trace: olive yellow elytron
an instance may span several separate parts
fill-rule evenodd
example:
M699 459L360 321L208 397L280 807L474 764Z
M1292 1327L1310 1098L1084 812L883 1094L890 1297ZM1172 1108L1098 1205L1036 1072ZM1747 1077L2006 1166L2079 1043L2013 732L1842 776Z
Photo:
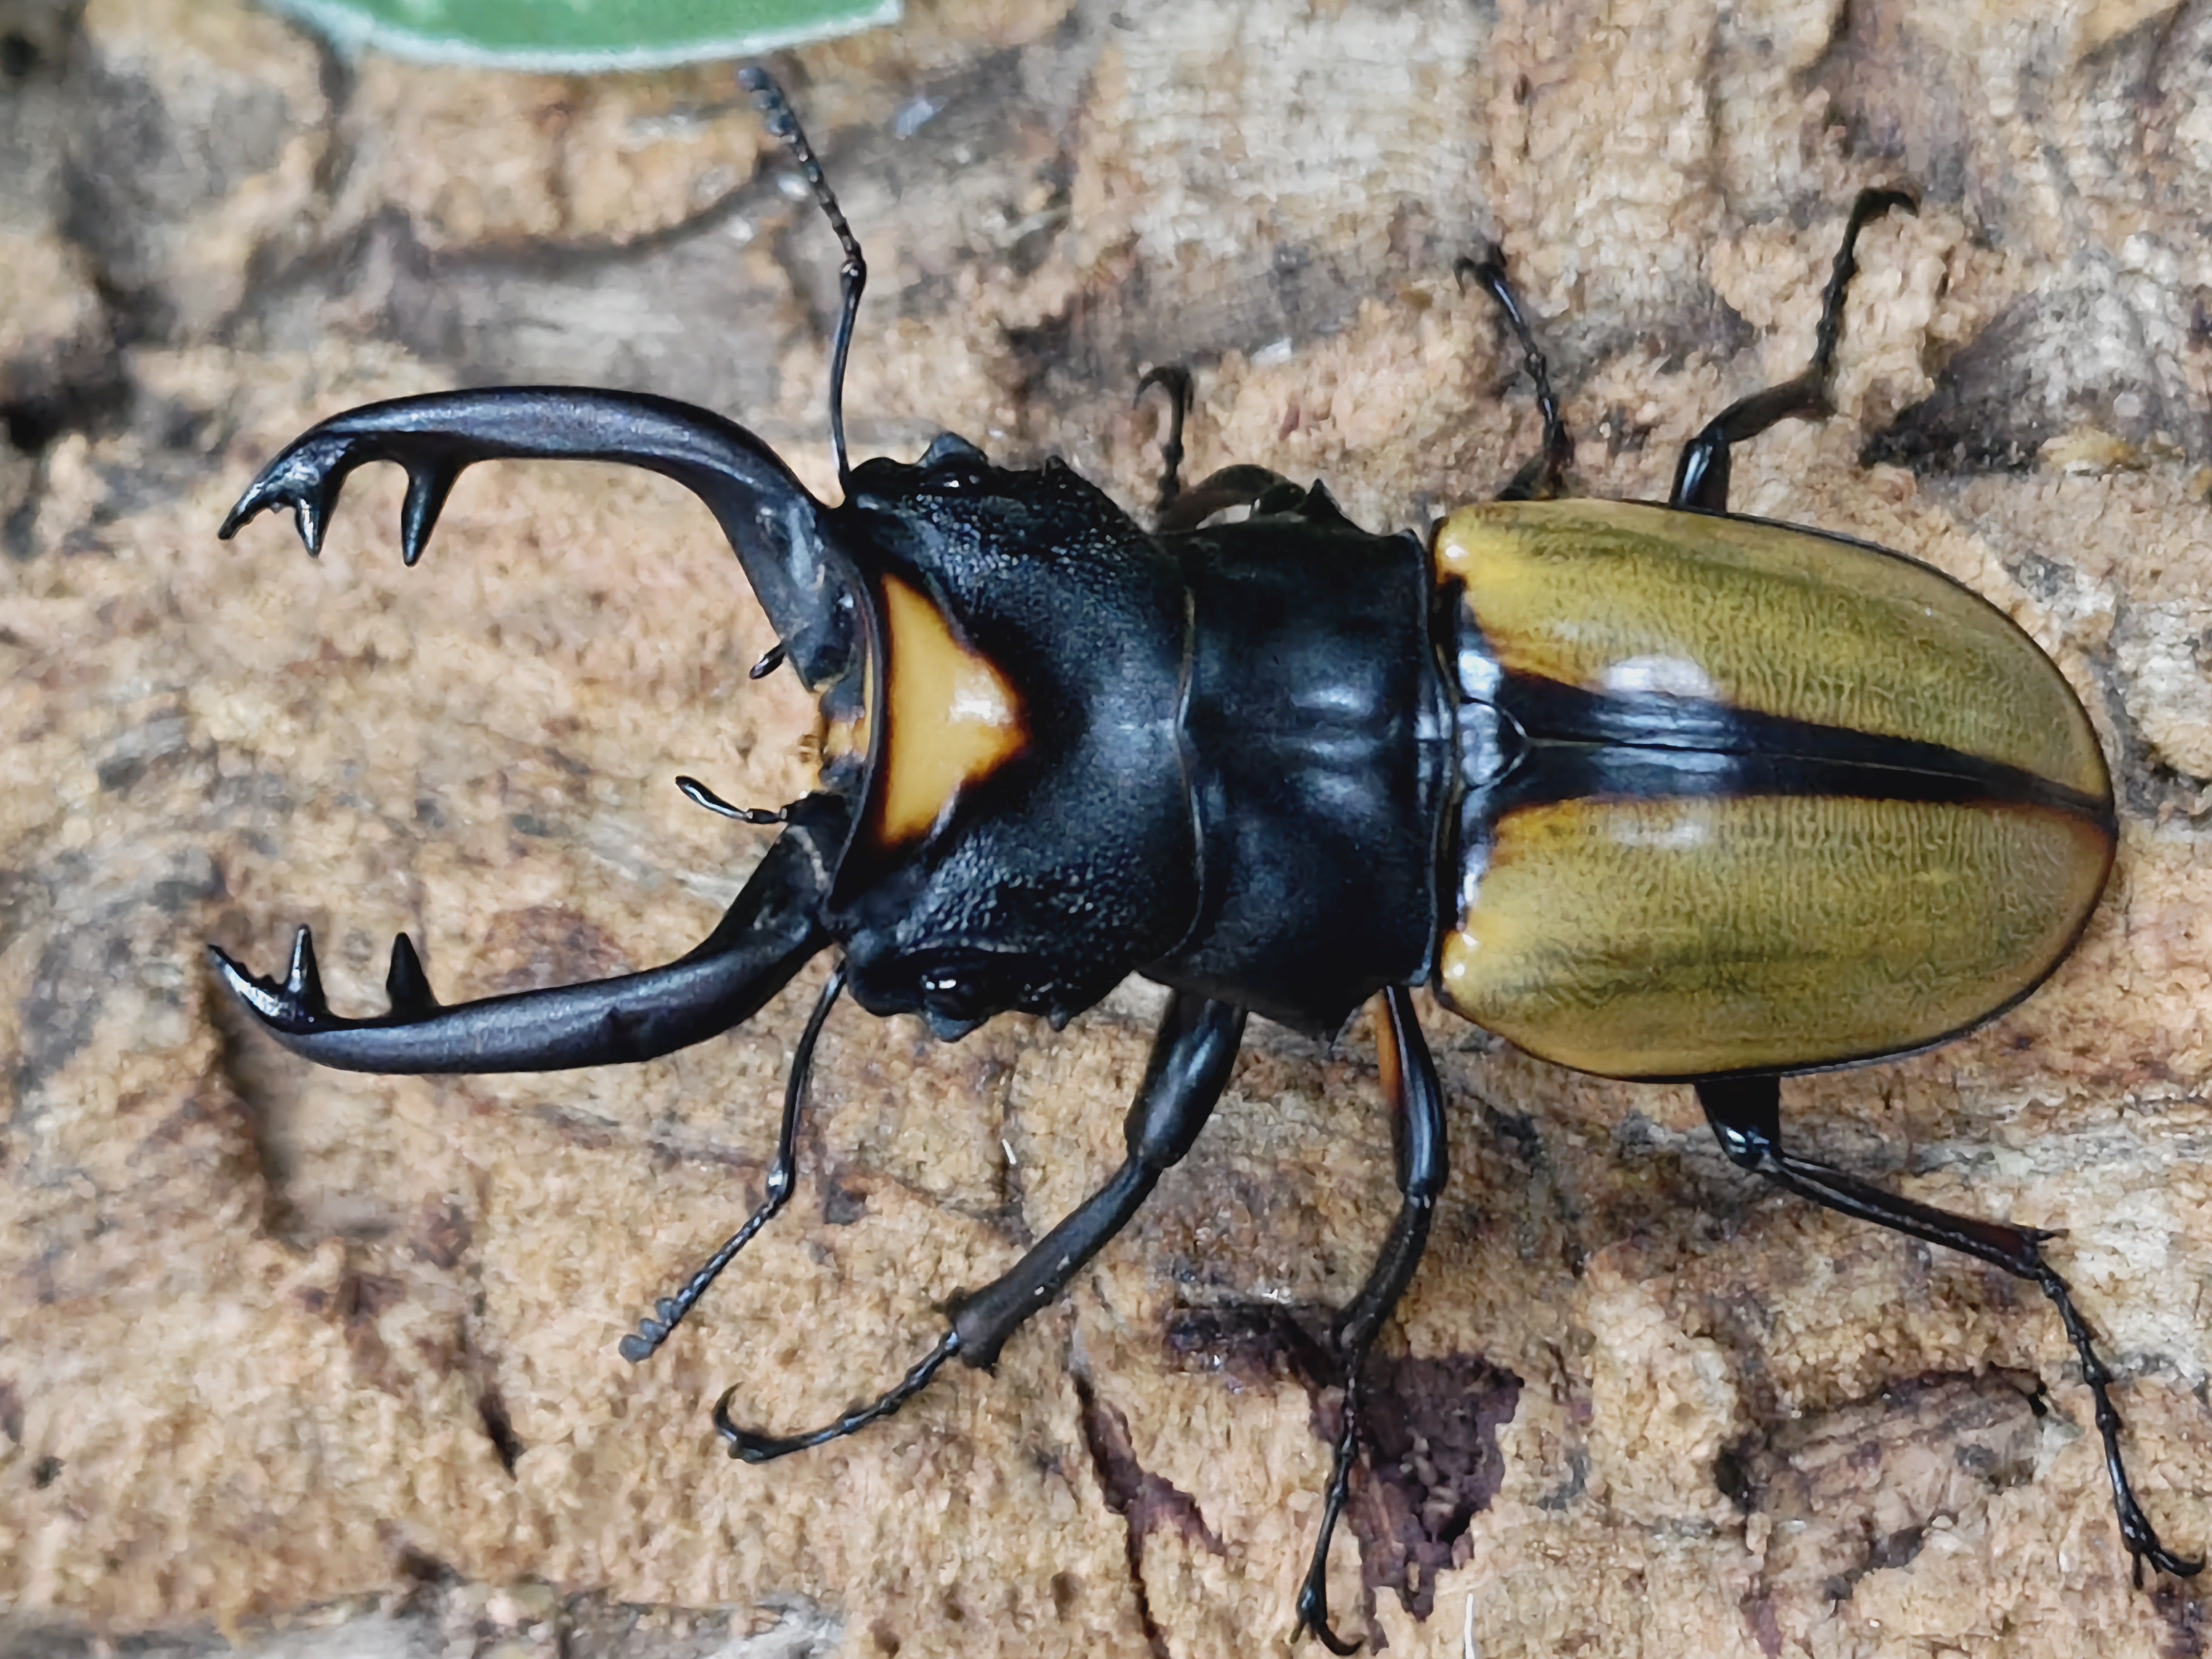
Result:
M1440 947L1437 989L1455 1011L1541 1057L1605 1076L1680 1079L1827 1065L1920 1047L1972 1025L2031 990L2072 945L2102 889L2115 842L2109 778L2087 717L2053 664L2004 615L1931 568L1878 549L1783 526L1615 501L1498 502L1453 513L1434 538L1435 569L1460 604L1463 715L1504 727L1469 766L1455 918ZM1572 780L1546 788L1546 768L1572 769Z

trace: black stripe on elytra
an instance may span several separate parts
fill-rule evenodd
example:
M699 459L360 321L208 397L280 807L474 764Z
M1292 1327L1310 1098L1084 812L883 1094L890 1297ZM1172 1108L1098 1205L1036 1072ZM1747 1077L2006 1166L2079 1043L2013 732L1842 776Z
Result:
M2053 810L2112 830L2111 815L2072 792L2013 769L2004 769L2026 782L2021 788L1992 789L1986 779L1931 771L1794 756L1545 744L1531 746L1510 774L1490 788L1469 794L1464 811L1492 822L1520 809L1579 799L1739 799L1760 796L1830 797L1968 805L2017 805Z
M1605 695L1533 676L1508 673L1498 684L1496 707L1518 732L1518 765L1487 793L1492 811L1589 796L1840 795L1903 801L2027 805L2065 812L2114 829L2110 801L2018 767L1942 745L1738 708L1718 702L1658 694Z

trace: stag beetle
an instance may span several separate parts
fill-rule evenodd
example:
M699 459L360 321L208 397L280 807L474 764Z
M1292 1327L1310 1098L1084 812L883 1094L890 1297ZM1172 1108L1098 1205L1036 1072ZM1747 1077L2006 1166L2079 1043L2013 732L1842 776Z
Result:
M758 70L744 80L805 175L844 253L828 400L842 502L821 504L754 434L709 411L644 394L532 386L406 398L338 414L296 439L246 488L219 534L283 504L315 553L346 476L374 459L405 468L402 552L414 564L463 468L504 456L623 460L678 480L714 510L781 642L762 669L786 662L820 701L823 763L814 792L779 813L739 810L684 779L695 800L781 830L711 935L666 967L583 984L441 1006L404 933L393 945L387 1014L350 1019L329 1011L305 927L280 983L212 949L221 979L278 1042L324 1066L392 1073L546 1070L646 1060L737 1026L824 949L838 958L797 1047L763 1203L621 1346L631 1361L650 1355L792 1191L795 1141L815 1041L842 994L874 1014L916 1013L945 1041L1014 1009L1065 1023L1133 972L1173 993L1126 1128L1127 1161L1003 1276L957 1302L942 1337L895 1387L814 1432L780 1437L736 1424L725 1393L713 1419L731 1455L757 1463L851 1433L900 1409L951 1358L988 1368L1024 1319L1057 1297L1192 1146L1228 1079L1249 1015L1325 1036L1374 1000L1401 1204L1376 1267L1332 1328L1345 1410L1297 1620L1335 1650L1324 1571L1360 1437L1363 1364L1419 1262L1446 1175L1444 1104L1410 988L1547 1060L1608 1077L1690 1083L1730 1160L1814 1202L1974 1256L2036 1286L2056 1305L2094 1401L2122 1535L2136 1570L2199 1571L2163 1547L2129 1486L2109 1372L2039 1230L1936 1210L1790 1152L1778 1127L1778 1078L1923 1049L1984 1022L2027 994L2071 949L2105 886L2118 831L2106 764L2083 708L2050 659L2001 611L1939 572L1875 545L1727 513L1731 448L1788 418L1822 418L1862 228L1912 198L1869 189L1849 214L1806 370L1727 408L1687 443L1666 505L1560 498L1572 447L1545 362L1497 252L1461 269L1489 293L1521 349L1543 420L1542 448L1494 501L1453 511L1425 537L1357 527L1325 490L1247 465L1179 487L1188 376L1156 371L1173 401L1156 526L1150 532L1062 463L1008 470L950 434L914 462L848 459L842 412L843 373L866 272L861 252L781 90Z

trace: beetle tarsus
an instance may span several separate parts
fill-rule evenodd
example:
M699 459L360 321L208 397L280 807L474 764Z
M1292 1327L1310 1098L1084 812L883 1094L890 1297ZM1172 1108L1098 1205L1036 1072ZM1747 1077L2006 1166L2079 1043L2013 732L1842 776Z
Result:
M1358 1432L1358 1390L1347 1382L1344 1397L1341 1424L1325 1496L1318 1540L1296 1601L1297 1623L1293 1633L1293 1644L1303 1634L1311 1632L1331 1652L1343 1656L1358 1652L1362 1644L1337 1636L1328 1617L1327 1589L1328 1553L1334 1532L1347 1499L1353 1443Z
M847 980L842 961L830 975L802 1034L786 1083L778 1141L765 1181L763 1200L749 1218L684 1284L674 1296L658 1299L653 1315L641 1319L637 1331L623 1337L617 1346L623 1358L638 1364L654 1352L749 1242L787 1202L794 1186L797 1137L817 1042Z
M2136 1496L2122 1456L2120 1440L2123 1421L2109 1392L2114 1376L2094 1348L2092 1330L2075 1304L2069 1284L2036 1252L2039 1271L2030 1275L2057 1310L2093 1398L2094 1419L2099 1431L2124 1545L2130 1553L2132 1583L2140 1589L2146 1560L2156 1570L2181 1578L2197 1576L2205 1565L2203 1559L2178 1556L2164 1547Z
M776 1437L738 1425L730 1418L728 1407L737 1390L734 1385L720 1397L712 1411L713 1424L732 1458L757 1465L844 1437L896 1413L932 1381L943 1364L962 1351L958 1332L949 1329L933 1348L906 1374L900 1382L872 1401L854 1406L834 1422L818 1430L790 1437Z
M1850 283L1856 273L1856 245L1864 227L1895 210L1917 217L1918 201L1910 191L1893 187L1867 187L1856 196L1822 299L1822 308L1816 329L1815 349L1806 374L1819 384L1824 404L1841 335L1844 302Z
M1520 468L1497 498L1502 501L1550 500L1562 494L1566 470L1572 465L1574 447L1549 375L1547 363L1505 270L1504 249L1492 242L1480 260L1463 257L1455 264L1455 275L1463 289L1470 279L1479 283L1492 297L1523 351L1523 368L1534 386L1542 426L1540 453Z
M2057 1313L2089 1389L2123 1540L2131 1554L2137 1584L2143 1563L2178 1577L2193 1577L2204 1562L2176 1555L2164 1547L2134 1493L2121 1451L2122 1419L2110 1395L2113 1375L2097 1351L2093 1331L2075 1302L2069 1283L2045 1260L2040 1247L2052 1231L1958 1214L1891 1194L1838 1170L1790 1154L1779 1145L1778 1080L1772 1077L1730 1078L1697 1085L1698 1097L1727 1155L1738 1165L1824 1207L1974 1256L2041 1290Z
M1133 400L1140 403L1147 391L1158 386L1167 392L1170 402L1169 430L1161 446L1162 469L1156 502L1156 521L1164 521L1181 489L1179 470L1185 455L1183 441L1185 424L1194 400L1193 380L1188 368L1180 365L1158 365L1146 371L1139 379Z

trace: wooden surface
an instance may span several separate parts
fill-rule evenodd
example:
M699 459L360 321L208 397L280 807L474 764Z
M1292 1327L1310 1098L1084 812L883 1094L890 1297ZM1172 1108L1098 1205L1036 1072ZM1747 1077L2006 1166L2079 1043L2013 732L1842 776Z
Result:
M769 636L706 513L635 472L515 465L468 476L419 569L399 566L397 476L358 479L316 564L270 520L225 546L211 532L255 466L311 421L379 395L526 379L634 386L710 404L756 428L829 491L823 392L836 252L722 70L586 82L332 62L283 24L222 0L0 5L0 1652L77 1653L96 1632L167 1651L1217 1655L1283 1651L1328 1459L1310 1334L1363 1276L1391 1209L1388 1133L1364 1021L1332 1049L1258 1030L1213 1127L1126 1237L984 1375L945 1380L890 1425L764 1470L722 1459L704 1412L734 1382L741 1418L796 1427L887 1384L934 1338L941 1301L998 1271L1113 1165L1154 1005L1134 988L1060 1034L1010 1018L952 1047L845 1009L823 1042L799 1199L662 1355L632 1370L614 1343L756 1200L789 1054L821 968L731 1037L644 1067L496 1080L350 1078L291 1060L222 1006L198 949L210 937L268 968L307 920L340 1009L378 1008L390 934L409 929L448 999L621 970L672 957L702 935L763 844L678 795L678 771L749 802L802 787L805 700L744 672ZM909 456L946 426L1019 463L1058 452L1133 506L1148 499L1156 414L1129 401L1147 363L1196 367L1195 470L1244 459L1327 482L1362 523L1405 525L1495 491L1536 436L1519 361L1453 261L1501 241L1550 346L1590 493L1662 495L1680 441L1728 400L1798 368L1851 193L1902 181L1924 206L1868 233L1830 422L1780 428L1738 459L1736 504L1899 547L1976 586L2038 637L2082 692L2120 777L2121 868L2081 947L2044 992L1974 1037L1907 1062L1790 1084L1784 1107L1800 1146L1926 1199L2048 1226L2119 1371L2133 1469L2169 1543L2212 1543L2206 1289L2212 1282L2212 875L2203 850L2212 801L2212 5L1571 4L1006 0L920 7L901 29L800 53L781 65L872 263L846 402L856 449ZM2205 1650L2206 1589L2130 1587L2072 1356L2039 1297L1978 1268L1766 1194L1724 1164L1686 1090L1602 1085L1528 1061L1441 1014L1428 1022L1453 1102L1454 1185L1379 1373L1386 1443L1334 1559L1338 1604L1405 1655L2182 1656Z

